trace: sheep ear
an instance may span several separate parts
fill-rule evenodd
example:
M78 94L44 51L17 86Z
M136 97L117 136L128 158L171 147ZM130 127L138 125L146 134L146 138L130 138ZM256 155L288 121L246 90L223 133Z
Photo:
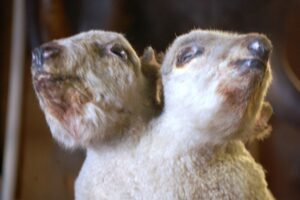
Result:
M151 47L147 47L144 51L144 52L141 58L142 71L146 77L157 78L158 78L159 74L160 66L162 66L158 62L156 58L156 54L153 48Z
M162 93L161 73L160 74L161 63L157 60L159 59L163 60L163 55L162 53L158 54L156 54L154 49L151 47L147 47L144 51L143 56L142 54L141 60L142 72L144 75L150 82L152 86L152 91L154 91L155 100L155 104L162 106L163 106L163 95L162 97L163 91Z
M154 49L150 46L146 47L148 48L145 48L143 54L141 58L142 63L148 63L152 61L154 58L155 60L155 53Z
M261 140L269 136L272 130L272 128L270 124L268 124L269 121L273 113L273 111L272 107L269 102L264 102L262 106L262 108L257 120L256 119L255 125L253 130L253 134L252 132L251 135L250 141L256 139Z
M145 49L141 58L140 57L142 64L147 65L153 65L157 67L158 68L160 68L160 66L164 58L164 52L156 53L156 51L150 46L146 48Z

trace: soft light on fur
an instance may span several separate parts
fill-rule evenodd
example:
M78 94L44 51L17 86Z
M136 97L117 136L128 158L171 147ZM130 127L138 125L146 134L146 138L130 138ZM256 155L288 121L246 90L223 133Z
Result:
M162 115L153 122L141 142L137 154L144 169L140 177L143 181L146 194L153 199L205 199L273 199L272 195L268 189L263 169L252 157L245 147L242 141L257 138L269 131L263 128L269 127L266 123L270 117L271 109L268 104L262 104L271 79L271 69L268 61L264 61L252 54L247 47L252 40L257 39L264 41L270 51L271 43L264 35L256 34L234 34L216 31L196 30L177 38L167 51L162 67L162 75L165 105ZM249 59L258 59L259 65L246 67L239 63Z
M250 39L257 37L270 44L266 36L255 34L240 35L215 31L196 30L177 38L167 51L162 68L164 107L162 114L149 122L156 112L155 101L161 97L154 89L159 80L157 63L153 59L154 54L152 50L148 51L143 64L145 76L141 72L137 56L122 36L109 32L90 32L66 39L57 41L65 50L61 60L53 60L45 64L46 76L37 74L33 70L34 84L41 106L45 113L53 135L67 146L82 146L87 148L87 156L75 185L75 199L195 199L273 199L272 195L268 190L263 169L254 160L246 149L242 141L260 137L260 130L269 131L267 122L271 114L269 105L263 106L263 100L271 79L270 66L266 63L265 70L241 68L236 61L253 58L246 46ZM136 62L126 63L114 57L98 55L92 46L95 42L106 47L111 43L122 43ZM61 77L57 84L56 74ZM152 82L152 86L147 83Z
M270 107L261 105L270 80L270 65L266 66L265 71L257 71L241 72L238 66L231 65L232 60L252 57L242 44L251 35L241 35L209 31L198 30L177 38L168 51L164 60L162 72L165 106L162 114L151 122L145 130L141 129L141 138L137 146L130 143L125 143L121 146L108 147L106 150L88 151L88 156L77 181L76 188L81 191L77 197L93 199L210 199L274 199L268 189L263 169L252 157L246 149L242 140L258 137L260 129L255 129L257 124L263 124L263 128L270 115ZM177 51L179 51L186 40L192 43L201 43L205 53L178 67L175 66ZM267 40L263 35L253 35L250 37L261 37ZM220 54L226 55L219 58Z
M134 127L137 121L146 121L150 119L156 111L149 93L151 93L150 83L145 78L141 71L140 60L126 39L120 34L112 32L98 31L89 31L72 37L54 41L49 45L54 45L61 50L58 55L53 58L45 60L41 70L33 67L33 82L41 107L45 114L48 124L55 139L68 148L82 147L84 148L93 145L97 145L103 141L120 136L130 128ZM114 51L122 49L124 55L117 55ZM44 44L45 47L50 44Z
M221 143L229 139L240 137L253 127L254 122L262 107L262 103L271 79L270 67L268 63L264 74L257 70L250 70L240 69L233 63L238 60L248 59L253 57L247 48L250 38L261 37L268 41L263 35L253 34L241 35L215 31L196 31L191 32L176 39L166 55L162 70L163 76L163 84L165 92L165 109L170 116L174 116L183 123L189 125L194 126L193 129L198 130L201 135L200 142ZM198 45L204 47L204 51L202 55L197 57L183 67L176 67L175 62L179 50L189 45ZM182 119L176 116L180 113L184 113L186 109L191 113L186 116L186 121L182 122ZM180 107L176 105L180 102Z

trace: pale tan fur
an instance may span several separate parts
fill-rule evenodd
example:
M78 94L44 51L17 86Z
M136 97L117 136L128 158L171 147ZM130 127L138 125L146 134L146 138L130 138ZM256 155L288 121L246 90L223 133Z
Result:
M74 148L79 147L84 148L123 139L124 134L129 129L133 129L151 119L157 112L153 95L155 91L150 80L147 79L141 71L140 60L131 46L125 38L120 34L112 32L98 31L89 31L72 37L53 41L52 44L61 49L59 55L45 61L41 70L33 68L32 72L33 76L33 84L37 94L41 108L44 112L54 138L68 148ZM114 54L112 48L116 45L124 50L125 58L123 59ZM114 141L110 140L114 137Z
M126 40L118 34L109 32L88 32L68 39L58 40L59 44L66 47L68 53L63 61L56 61L63 67L56 74L75 73L81 82L71 81L72 93L65 94L74 94L73 88L79 89L80 94L89 91L88 97L75 106L86 108L92 102L91 110L74 116L69 116L72 123L76 122L82 127L73 133L64 122L50 111L52 104L44 104L49 100L47 94L49 87L40 92L37 87L39 78L33 71L34 83L43 110L47 118L54 137L68 147L78 146L87 148L87 156L76 182L75 191L76 199L208 199L272 199L272 195L268 191L263 169L254 160L245 148L243 141L250 138L258 119L266 122L270 115L262 115L262 103L271 78L269 64L265 73L251 72L240 78L239 72L230 67L230 61L251 56L245 47L241 44L247 36L213 31L197 30L177 38L167 52L162 68L163 91L165 103L163 114L148 122L157 112L154 87L148 85L149 77L141 74L138 58ZM89 45L95 41L101 44L118 41L129 49L128 54L132 55L137 64L120 62L117 58L98 59ZM194 42L205 47L205 54L198 57L178 68L174 65L176 56L181 47ZM109 101L105 101L102 96L97 104L93 103L100 92L108 96ZM54 61L47 63L46 70L55 71ZM67 91L70 86L67 84L60 87L55 86L55 90ZM125 110L128 115L121 116L119 110ZM94 70L95 65L100 66L100 71ZM154 71L152 78L158 78ZM235 94L244 98L234 98Z
M164 198L171 199L274 199L268 189L263 169L252 157L246 149L242 141L259 137L259 125L265 128L271 112L270 106L262 103L271 79L271 71L269 63L265 63L266 67L262 69L243 68L234 61L246 59L254 59L247 47L250 41L256 38L263 39L271 49L271 43L264 35L250 34L245 35L214 31L196 30L177 38L167 51L162 67L162 74L165 102L163 114L152 123L146 135L141 142L138 153L146 169L142 175L147 193L154 199ZM177 65L178 55L188 46L197 47L203 53L182 64Z
M109 183L110 187L105 186L104 176L113 181L115 173L103 175L97 171L117 170L116 158L108 156L108 154L122 156L123 152L127 152L128 146L135 146L139 140L141 132L151 119L159 113L161 108L155 96L156 90L155 80L159 70L151 65L141 67L140 59L126 39L120 34L114 32L98 31L89 31L71 37L53 41L41 47L54 46L60 50L58 54L45 60L42 66L32 68L33 83L38 99L54 138L66 148L83 148L87 150L87 156L76 183L75 192L76 199L102 199L102 190L113 192L112 182ZM128 192L128 187L110 194L112 195L123 194L122 191ZM121 52L117 53L112 49L116 44ZM99 153L101 158L94 156ZM122 180L122 175L120 175L118 180ZM115 167L107 163L112 163ZM122 53L121 57L118 53Z

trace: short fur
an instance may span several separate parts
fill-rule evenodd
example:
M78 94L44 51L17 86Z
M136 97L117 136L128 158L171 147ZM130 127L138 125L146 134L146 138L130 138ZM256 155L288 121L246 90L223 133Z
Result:
M265 71L255 70L240 71L232 61L239 59L252 57L245 46L249 38L260 37L269 42L264 36L255 34L249 35L242 35L212 31L196 30L177 38L168 50L162 67L163 92L165 101L163 113L148 123L149 119L155 115L155 104L151 104L155 91L146 92L150 88L140 74L139 65L121 63L114 58L98 59L90 45L96 41L101 44L117 41L129 46L122 36L114 33L101 33L92 38L93 33L87 33L57 42L67 49L63 60L58 62L57 74L75 74L76 79L71 79L60 86L55 84L46 76L46 85L41 87L44 77L33 72L36 91L54 137L67 146L82 146L87 148L87 156L75 185L76 199L273 199L268 189L262 167L256 163L244 146L242 140L250 138L256 124L267 125L256 121L261 118L265 122L270 116L259 114L263 109L262 103L271 78L269 63ZM176 57L181 48L192 43L204 47L204 54L195 58L179 67L176 66ZM53 108L65 111L72 107L76 111L62 117ZM46 70L56 72L55 61L47 63ZM67 95L65 105L61 100L62 94ZM78 125L72 129L67 122ZM123 118L122 113L131 113ZM130 48L130 55L136 55ZM154 72L150 77L157 77ZM100 65L99 71L94 68ZM146 95L152 93L152 98ZM75 107L71 102L75 101ZM53 96L56 100L52 101Z
M259 69L255 68L242 68L237 61L245 59L259 59L252 55L247 48L248 44L255 38L263 40L271 50L271 43L264 35L256 34L237 34L215 31L196 30L177 38L167 51L162 67L162 75L165 103L162 115L152 123L146 135L142 140L138 149L138 155L145 169L142 175L146 192L153 199L163 198L168 199L273 199L272 195L268 189L263 169L252 157L246 149L242 141L259 137L270 131L266 123L270 117L271 107L263 101L271 80L271 71L269 62L263 61L265 66ZM198 46L202 54L186 62L177 57L185 48Z
M128 42L122 35L113 32L97 31L89 31L69 38L57 40L49 44L44 44L44 46L55 45L61 49L59 55L44 62L42 70L33 68L32 72L33 76L33 84L37 94L41 107L44 112L54 138L68 148L74 148L79 147L86 148L120 136L129 129L137 126L137 122L142 123L149 120L157 111L155 105L155 99L151 96L155 91L150 80L146 79L141 70L140 60L131 46ZM122 47L126 53L127 58L123 60L111 52L112 45L118 45Z

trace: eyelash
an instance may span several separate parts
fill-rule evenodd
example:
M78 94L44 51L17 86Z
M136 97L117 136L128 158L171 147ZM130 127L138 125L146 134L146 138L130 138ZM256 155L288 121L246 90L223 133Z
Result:
M180 67L189 62L194 58L199 55L203 54L205 48L197 46L193 45L194 46L189 46L184 48L178 53L176 61L176 66L179 67Z
M122 59L127 60L128 56L126 51L122 46L118 45L113 45L110 50L111 52L112 53L117 56L121 58Z

